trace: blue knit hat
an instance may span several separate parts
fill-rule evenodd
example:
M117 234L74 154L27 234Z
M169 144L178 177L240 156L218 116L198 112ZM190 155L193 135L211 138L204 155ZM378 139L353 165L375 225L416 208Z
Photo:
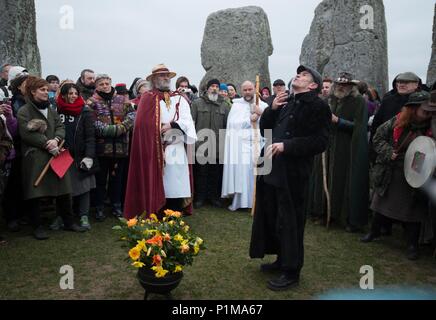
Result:
M228 93L228 88L227 84L223 83L221 83L220 86L220 91L227 91Z

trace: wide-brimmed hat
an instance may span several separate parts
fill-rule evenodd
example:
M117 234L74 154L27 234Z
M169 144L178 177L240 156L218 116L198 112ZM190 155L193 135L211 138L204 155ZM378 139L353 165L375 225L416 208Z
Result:
M411 94L409 97L408 102L404 105L407 106L419 106L422 104L430 101L430 95L428 92L424 91L419 91L421 92L416 92Z
M169 69L163 64L159 64L152 69L152 73L145 78L147 79L145 80L150 81L153 76L160 74L169 74L170 78L174 78L176 75L176 73L174 72L169 71Z
M339 74L338 78L337 78L333 81L338 84L342 84L355 85L359 84L359 82L358 80L354 80L352 75L350 73L346 72L343 72Z

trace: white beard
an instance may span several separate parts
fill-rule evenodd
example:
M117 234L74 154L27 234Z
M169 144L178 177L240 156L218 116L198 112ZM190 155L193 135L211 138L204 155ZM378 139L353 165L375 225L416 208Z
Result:
M208 97L210 101L215 102L217 101L219 96L218 94L214 94L208 93Z

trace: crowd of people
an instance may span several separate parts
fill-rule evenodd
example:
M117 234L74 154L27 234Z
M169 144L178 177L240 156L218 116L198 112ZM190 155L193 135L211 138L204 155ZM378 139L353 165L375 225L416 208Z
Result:
M283 79L274 80L272 89L265 87L256 92L256 85L248 80L238 86L219 79L208 80L205 92L201 92L184 76L176 78L175 91L171 90L171 79L177 76L164 65L157 65L147 77L135 79L129 88L125 83L113 84L111 76L88 69L82 71L77 81L61 80L54 74L43 79L28 72L24 67L5 64L1 67L0 100L0 190L2 211L9 232L19 232L23 224L31 224L35 239L45 240L50 236L41 218L42 207L54 199L56 215L49 229L82 232L91 230L90 212L94 212L93 221L105 221L109 205L113 216L131 218L144 214L160 213L165 209L180 211L187 215L207 204L220 208L228 206L228 210L253 209L254 217L250 256L261 259L266 254L277 254L277 261L260 267L265 272L280 270L282 275L268 282L269 289L280 290L298 283L304 257L303 237L306 218L311 218L316 223L343 226L347 232L364 232L370 220L369 233L360 239L365 244L392 233L392 223L403 223L407 241L407 259L418 259L420 244L433 242L436 234L434 208L427 193L407 185L403 170L405 154L409 145L418 136L436 137L436 87L427 87L415 73L400 73L394 80L393 89L381 98L372 86L344 71L334 79L324 78L315 70L301 65L287 85ZM51 169L43 171L51 159L63 153L66 148L74 159L66 174L61 178ZM273 160L270 173L256 176L255 171L263 168L258 159L262 157Z

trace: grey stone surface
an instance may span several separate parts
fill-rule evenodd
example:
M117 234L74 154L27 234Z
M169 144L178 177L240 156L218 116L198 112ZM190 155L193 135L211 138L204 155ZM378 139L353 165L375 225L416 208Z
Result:
M432 53L430 62L427 75L427 83L429 86L435 83L436 79L436 3L435 5L435 9L433 27L433 36Z
M0 0L0 64L7 63L14 65L20 65L27 68L30 72L36 75L40 75L41 69L40 55L37 43L35 8L34 0Z
M204 91L207 83L211 78L216 78L223 82L232 83L238 87L238 92L240 92L240 85L243 81L248 80L255 81L257 73L261 79L261 87L271 85L268 63L269 57L273 53L273 49L268 18L266 14L262 8L253 6L239 8L222 10L210 14L207 19L201 50L202 64L207 73L202 80L200 86L200 90Z
M320 73L327 77L336 78L339 72L351 72L356 79L368 82L382 94L389 90L388 80L387 32L383 0L324 0L317 6L309 34L305 37L300 57L300 62L316 68ZM366 19L369 12L361 9L368 4L373 10L373 28L371 28L370 21Z

